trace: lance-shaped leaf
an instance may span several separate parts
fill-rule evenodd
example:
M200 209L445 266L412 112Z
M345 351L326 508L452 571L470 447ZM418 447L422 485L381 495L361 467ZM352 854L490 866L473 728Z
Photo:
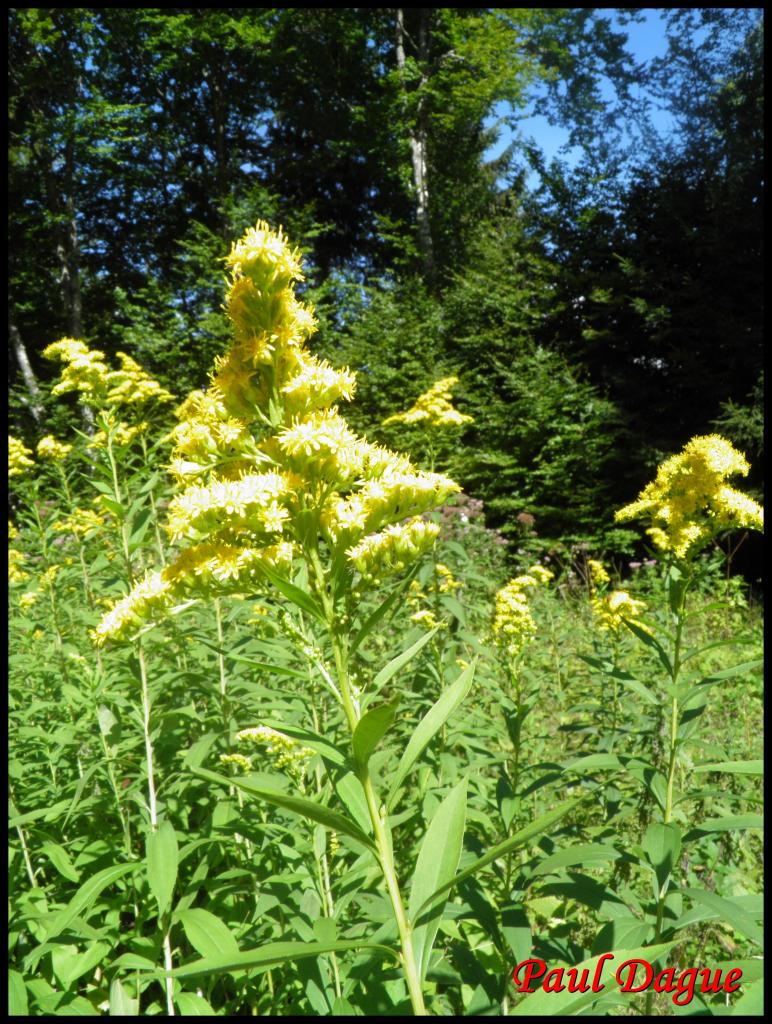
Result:
M378 950L397 961L398 954L388 946L360 940L360 941L311 942L281 942L269 943L257 949L234 953L227 953L205 957L190 964L177 968L170 972L173 977L185 977L254 969L266 969L277 964L291 964L302 958L314 957L329 953L363 949Z
M439 625L420 637L413 645L390 661L376 676L372 684L372 692L376 693L402 668L421 650L436 632Z
M387 801L387 808L391 809L395 801L399 787L423 751L442 726L459 706L469 691L473 681L476 661L467 667L429 710L417 726L402 756L391 784L390 792Z
M146 863L149 886L158 903L159 915L163 915L169 907L176 882L179 852L175 831L170 821L166 819L161 824L159 828L148 835L146 843Z
M399 702L401 697L397 694L390 702L371 709L364 714L357 724L352 739L352 747L355 761L360 766L364 767L379 742L394 720Z
M441 885L426 899L416 912L419 917L425 908L431 905L438 896L449 891L465 879L474 875L489 864L506 854L524 845L537 835L547 830L573 808L581 802L581 798L571 798L522 829L506 840L490 849L486 854L479 858L449 881Z
M265 565L261 563L260 570L277 589L292 603L321 622L326 624L326 620L323 610L310 594L296 585L285 579Z
M193 773L226 787L234 786L249 795L285 809L323 825L328 829L347 835L373 852L375 848L373 841L360 830L352 821L340 814L314 801L275 790L252 784L239 778L227 778L204 768L195 768Z
M442 895L433 903L427 902L446 883L451 883L457 869L462 846L465 821L467 780L463 779L448 794L438 808L424 836L417 860L412 882L408 914L413 927L413 943L416 965L421 981L425 978L431 952L439 926L447 895Z

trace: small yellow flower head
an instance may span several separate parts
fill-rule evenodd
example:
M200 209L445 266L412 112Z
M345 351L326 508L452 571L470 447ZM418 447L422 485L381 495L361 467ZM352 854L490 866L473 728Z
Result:
M718 435L707 435L693 438L678 455L670 457L659 467L655 480L646 486L636 501L615 513L617 522L638 518L649 518L652 524L647 531L658 549L672 553L678 560L690 557L717 535L726 530L741 528L763 530L763 509L756 501L725 484L726 477L737 474L745 476L750 471L745 457L732 446L730 442Z
M72 450L72 446L58 441L51 435L47 435L38 442L37 447L37 454L39 458L55 461L63 461Z
M267 726L259 726L242 730L236 734L236 740L240 742L247 742L264 747L266 754L278 769L288 771L293 775L302 777L305 773L308 760L315 754L312 750L301 745L298 741L279 731Z
M521 581L529 578L532 585L536 583L531 577L519 577L497 592L495 599L495 614L493 626L493 637L511 660L517 657L537 631L527 600L526 594Z
M554 577L554 573L550 570L540 564L536 564L527 570L527 574L535 579L539 583L545 584L551 581Z
M37 592L31 591L30 592L26 592L20 595L19 600L19 605L21 609L26 610L33 607L37 602L39 595Z
M455 579L452 572L448 567L441 563L436 563L436 572L439 579L439 584L438 588L440 593L451 593L458 589L462 586L461 582Z
M495 595L495 614L493 626L493 636L496 641L505 651L510 659L516 658L535 634L537 630L528 602L527 593L532 588L544 585L554 577L551 571L538 564L531 567L526 573L515 578Z
M252 762L247 756L236 753L224 754L219 756L219 761L223 764L231 764L237 767L243 773L247 773L252 771Z
M9 518L8 525L8 540L11 541L18 537L18 531L13 523Z
M604 585L610 583L610 578L602 563L596 560L589 559L587 563L590 573L590 578L593 589Z
M459 412L452 407L451 390L458 382L458 377L449 377L438 381L425 393L420 396L409 410L392 415L382 422L384 426L398 423L411 424L421 423L434 428L449 426L459 426L473 421L473 417Z
M415 561L422 554L431 548L439 532L439 527L435 524L426 522L418 517L405 522L387 527L383 532L371 534L349 549L346 553L351 562L366 582L374 582L379 581L389 574L402 571Z
M254 228L250 228L238 242L233 244L231 251L225 261L237 279L243 276L250 278L259 289L270 289L276 291L284 289L293 281L302 281L301 261L299 249L291 250L280 228L274 232L265 221L258 221Z
M92 535L105 524L105 518L92 509L88 508L75 508L71 514L53 523L53 529L58 532L69 533L77 537L86 538Z
M124 353L118 351L117 356L122 369L108 373L106 383L108 387L107 402L112 405L135 405L150 401L161 403L174 401L174 396L160 385L156 380L149 376L137 362Z
M29 578L29 574L20 567L26 559L24 554L20 551L16 549L10 548L8 552L8 574L10 583L15 583L22 582Z
M13 436L9 435L8 440L8 474L9 478L24 475L26 471L34 466L34 462L30 457L33 453L23 443Z
M41 589L46 590L51 589L60 571L61 566L56 565L52 565L40 576L40 583Z
M424 627L428 630L431 630L440 624L431 610L427 609L420 609L411 615L411 621Z
M617 633L624 624L624 618L631 621L648 632L652 632L638 617L646 607L645 602L632 598L626 591L616 590L599 597L593 597L592 602L592 607L598 626L602 629Z

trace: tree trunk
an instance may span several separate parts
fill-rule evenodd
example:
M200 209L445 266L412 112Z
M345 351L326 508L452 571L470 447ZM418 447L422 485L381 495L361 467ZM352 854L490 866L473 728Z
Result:
M409 137L416 209L417 238L427 282L433 282L435 271L435 262L429 214L429 195L426 118L426 103L422 88L426 81L426 73L424 69L418 87L418 95L416 111ZM396 59L403 87L404 100L407 107L407 90L404 73L406 63L404 17L403 9L396 9ZM428 27L429 9L421 9L419 16L418 61L423 69L427 68L428 48Z
M37 425L40 425L43 411L41 394L36 377L30 363L27 351L17 326L9 320L9 336L24 383L28 394L27 405Z

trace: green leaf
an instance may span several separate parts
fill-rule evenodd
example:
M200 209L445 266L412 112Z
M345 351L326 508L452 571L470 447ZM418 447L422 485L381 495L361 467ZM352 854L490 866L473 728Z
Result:
M763 815L755 813L747 813L740 815L733 815L705 820L692 828L684 838L688 840L695 838L704 833L729 831L737 829L763 828Z
M648 939L649 933L653 931L653 926L632 916L620 917L606 923L600 930L592 943L591 952L597 954L614 950L621 950L638 947Z
M412 735L402 756L391 784L389 795L386 803L389 810L393 807L399 787L420 755L432 739L465 698L472 685L476 662L472 662L459 676L454 682L440 697L421 720Z
M563 849L539 862L533 870L532 875L537 876L553 872L572 865L596 865L621 858L623 854L612 846L600 844L584 844Z
M8 973L9 993L8 1012L9 1016L28 1016L28 1004L26 988L23 977L19 972L9 969Z
M317 822L331 830L348 835L371 851L375 849L373 841L352 822L340 814L322 805L308 799L287 794L280 791L256 786L235 777L230 779L203 768L194 768L194 773L205 779L219 784L226 788L233 786L252 796Z
M181 992L176 996L174 1000L180 1012L184 1016L214 1016L218 1015L207 1000L198 994L193 993Z
M764 980L762 979L748 985L744 985L739 999L731 1008L728 1015L737 1016L764 1016L765 1005L764 1000Z
M49 940L65 931L70 924L85 910L90 909L104 889L126 874L137 870L140 866L138 862L108 866L90 878L81 885L67 906L58 912L50 922L45 933L44 942ZM27 967L31 969L36 965L41 954L39 947L29 955Z
M372 753L394 720L401 696L398 694L389 702L367 711L357 723L352 739L352 747L355 761L362 767L366 766Z
M42 844L40 849L49 859L59 874L71 881L77 883L80 881L80 875L74 866L67 852L59 845L51 841L47 841Z
M201 956L208 957L223 954L231 955L240 953L237 941L228 928L221 920L207 910L199 908L194 908L177 912L175 916L181 923L188 941Z
M697 772L722 772L738 774L742 774L759 775L763 774L763 759L756 760L734 761L726 761L703 764L693 766L692 771Z
M566 764L563 770L581 773L585 771L606 770L616 769L620 767L622 763L617 755L600 753L584 756L572 760Z
M367 619L355 636L351 644L350 650L352 654L381 620L396 603L417 573L419 568L416 564L411 571Z
M320 622L326 624L326 618L322 609L309 593L282 577L265 565L261 563L260 570L277 589L290 601L302 610L309 614Z
M151 522L152 508L147 508L137 514L132 521L130 537L129 536L128 549L130 554L135 552L141 544L145 534Z
M257 968L266 969L277 964L286 965L302 958L315 957L333 952L342 952L364 949L378 950L397 961L399 955L388 946L365 941L338 941L325 943L281 942L269 943L258 949L245 951L236 954L222 954L205 958L175 969L170 973L174 977L188 977L205 974L213 974Z
M640 640L647 646L656 651L659 658L668 675L672 677L672 666L668 656L664 649L657 639L636 623L626 618L623 618L626 627Z
M467 781L464 777L448 794L438 808L424 836L419 852L411 886L408 916L413 926L413 943L416 967L421 981L425 978L431 952L437 933L447 897L434 901L431 896L441 891L446 882L451 884L458 866L463 840L466 812Z
M581 798L571 798L540 817L501 843L493 847L485 854L455 876L451 881L440 886L424 904L418 908L418 914L438 896L454 887L467 878L472 876L485 867L505 854L523 846L533 838L550 828L566 814L581 802Z
M655 823L649 825L643 838L641 845L655 871L661 892L671 875L677 862L681 847L681 834L679 829L675 824Z
M760 946L763 944L763 929L740 907L733 900L721 897L714 893L698 889L684 889L684 895L718 913L720 919L728 923L737 931L749 938Z
M372 683L371 692L375 694L405 665L419 652L437 631L441 627L437 626L423 635L409 648L393 659L378 673Z
M110 985L109 998L109 1016L139 1016L139 999L131 996L126 988L119 978L115 978Z
M178 845L175 831L170 821L166 818L157 829L149 833L146 840L146 857L147 875L150 888L158 903L159 915L163 915L170 906L177 877L178 861Z

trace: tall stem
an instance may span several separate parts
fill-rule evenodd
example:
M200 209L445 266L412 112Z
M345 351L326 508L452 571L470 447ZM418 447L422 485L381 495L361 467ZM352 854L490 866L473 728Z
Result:
M395 868L385 808L380 808L368 766L363 764L358 771L358 777L363 789L376 843L377 859L385 881L400 939L401 951L401 962L414 1014L422 1016L427 1014L423 998L420 975L417 967L412 938L412 927L406 913ZM307 553L315 577L316 587L326 616L343 708L352 737L360 718L358 702L353 696L348 668L348 637L341 631L333 600L329 592L318 551L312 550Z

